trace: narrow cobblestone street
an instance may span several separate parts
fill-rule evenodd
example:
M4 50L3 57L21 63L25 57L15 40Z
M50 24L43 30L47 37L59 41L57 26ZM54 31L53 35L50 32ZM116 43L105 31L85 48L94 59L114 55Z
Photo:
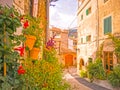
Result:
M63 78L71 85L70 90L110 90L110 89L103 87L100 86L93 83L91 83L84 79L79 77L76 72L76 68L74 67L70 67L72 68L66 69L64 71L64 77Z

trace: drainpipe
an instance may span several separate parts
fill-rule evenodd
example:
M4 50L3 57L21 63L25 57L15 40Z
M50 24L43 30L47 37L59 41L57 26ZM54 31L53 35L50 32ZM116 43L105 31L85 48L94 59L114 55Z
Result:
M45 43L48 41L49 37L49 0L46 0L46 16L47 20L46 25L46 34L45 39Z
M96 30L97 37L96 35L96 43L98 53L99 51L99 7L98 0L97 1L97 13L96 17L97 21Z

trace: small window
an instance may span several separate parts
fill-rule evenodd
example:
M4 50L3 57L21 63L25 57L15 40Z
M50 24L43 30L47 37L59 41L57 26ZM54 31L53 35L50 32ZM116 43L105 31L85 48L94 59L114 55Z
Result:
M110 16L104 19L104 34L107 34L112 32L112 17Z
M86 37L86 41L89 42L91 41L91 35L89 35Z
M86 10L86 15L89 15L91 12L91 7Z
M104 3L108 1L109 0L104 0Z
M61 38L61 34L60 33L56 33L55 38Z
M73 45L77 45L77 42L75 41L73 41Z
M83 38L81 38L81 43L83 43Z
M83 15L81 15L81 20L83 20Z

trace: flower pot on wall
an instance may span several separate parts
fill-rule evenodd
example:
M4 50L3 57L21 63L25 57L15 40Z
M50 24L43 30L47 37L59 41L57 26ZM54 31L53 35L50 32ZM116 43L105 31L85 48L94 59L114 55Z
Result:
M40 53L40 48L36 48L34 46L30 52L30 57L33 59L38 59L39 51Z
M32 49L36 40L36 37L31 35L26 35L25 34L26 38L25 46L29 48L29 50L33 50Z

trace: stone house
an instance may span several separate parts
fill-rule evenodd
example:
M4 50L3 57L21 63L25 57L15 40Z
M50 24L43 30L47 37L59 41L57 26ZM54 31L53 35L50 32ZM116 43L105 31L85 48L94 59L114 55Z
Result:
M54 39L55 41L56 48L58 57L59 58L59 62L63 64L63 66L72 66L76 64L76 52L75 51L68 48L69 46L68 38L69 40L68 33L69 33L68 30L64 30L54 27L53 26L50 30L50 37L53 37L55 35Z
M77 51L77 70L79 74L79 70L84 69L87 64L89 59L91 59L94 61L96 57L96 53L99 49L100 51L100 47L103 46L102 51L102 59L103 65L107 72L111 71L113 68L117 63L117 59L113 51L114 51L114 48L111 40L109 39L107 34L110 33L114 35L120 36L120 27L119 29L120 23L120 11L119 13L120 7L120 0L78 0L78 14L77 12L78 20L78 40L77 49L79 49L79 51Z

